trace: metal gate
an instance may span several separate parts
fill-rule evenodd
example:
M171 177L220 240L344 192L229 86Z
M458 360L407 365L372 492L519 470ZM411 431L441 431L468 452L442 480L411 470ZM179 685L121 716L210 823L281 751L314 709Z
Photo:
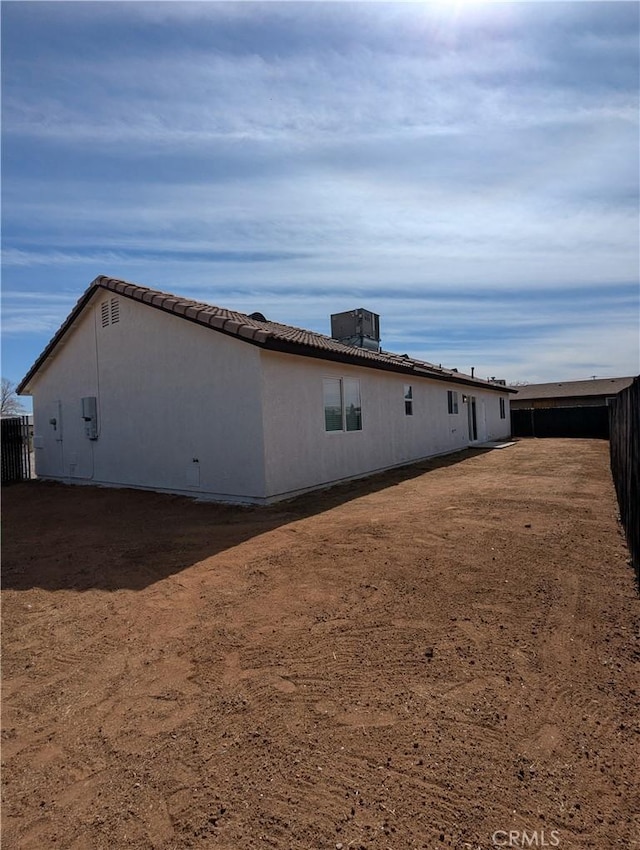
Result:
M24 416L1 419L1 480L3 485L10 483L29 479L31 475L31 459L30 455L31 443L29 416Z

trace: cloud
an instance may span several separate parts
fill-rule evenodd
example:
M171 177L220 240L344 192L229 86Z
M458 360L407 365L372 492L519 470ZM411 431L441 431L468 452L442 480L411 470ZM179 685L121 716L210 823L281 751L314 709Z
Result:
M2 295L2 327L3 335L50 334L56 330L70 311L78 299L80 293L52 293L46 290L26 292L21 291L3 290Z
M636 114L637 46L633 29L611 28L610 19L630 18L617 4L614 14L599 15L597 28L584 8L561 14L547 8L533 19L526 9L503 3L505 11L468 9L466 15L443 21L457 39L442 38L442 15L428 7L322 4L214 4L88 4L78 3L44 6L52 19L13 61L5 62L4 101L6 133L80 146L90 143L104 150L141 141L152 150L195 148L226 140L314 143L357 134L464 132L471 129L558 122L591 113L594 121L605 107L631 118ZM81 48L104 14L111 23L115 54L96 61L95 51ZM132 20L141 19L151 27L132 39ZM51 26L56 27L58 49L52 53L49 36ZM614 68L617 75L603 96L602 85ZM593 86L579 85L582 78L596 76ZM73 63L63 48L67 36ZM178 24L165 26L167 16ZM12 43L4 45L11 58Z
M639 355L637 326L629 322L630 313L637 312L637 293L633 286L615 286L606 292L597 287L577 291L558 288L549 298L541 299L532 293L483 292L457 292L375 291L363 290L354 301L354 293L320 287L301 293L299 289L231 288L223 292L211 282L199 288L176 287L187 295L243 312L263 311L269 319L330 334L329 314L362 305L380 313L383 348L468 371L472 365L480 376L498 375L513 380L545 381L560 377L565 379L636 373ZM3 330L8 341L28 335L51 337L74 305L81 292L53 293L42 290L30 292L10 291L3 293ZM159 282L143 281L158 286Z
M55 301L37 308L27 293L71 286L79 293L100 272L237 308L259 309L276 319L317 329L330 313L362 304L381 312L391 346L433 359L473 357L478 367L498 357L518 376L589 361L589 339L609 339L613 363L632 362L637 293L624 288L636 282L640 255L638 231L638 10L630 3L479 4L117 3L7 4L3 11L3 256L5 285L26 298L12 298L5 319L13 337L54 329L64 312Z
M21 238L5 248L5 265L83 265L126 275L146 264L150 281L155 280L158 266L170 267L178 280L189 280L193 286L212 276L259 285L278 278L282 285L369 286L459 287L467 284L506 288L524 286L543 290L563 285L633 281L637 272L637 224L633 209L621 204L603 211L600 204L572 209L555 200L542 201L533 194L505 192L498 185L480 193L448 191L443 186L407 185L380 176L375 182L345 167L343 174L327 173L324 180L302 179L279 184L276 197L269 181L238 185L220 201L220 193L212 185L111 185L98 188L88 204L88 186L68 183L64 207L42 187L38 201L12 203L13 227L21 229ZM34 199L36 189L24 193Z

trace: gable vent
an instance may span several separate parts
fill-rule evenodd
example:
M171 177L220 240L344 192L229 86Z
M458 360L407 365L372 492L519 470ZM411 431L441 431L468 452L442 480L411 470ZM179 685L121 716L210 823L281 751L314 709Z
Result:
M104 328L108 326L119 322L120 318L120 304L118 298L111 298L110 301L105 301L101 303L100 310L101 326Z

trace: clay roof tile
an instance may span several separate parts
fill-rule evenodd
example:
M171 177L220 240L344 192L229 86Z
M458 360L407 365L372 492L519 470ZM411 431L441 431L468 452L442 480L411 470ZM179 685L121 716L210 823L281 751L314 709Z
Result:
M500 386L460 373L455 373L416 359L383 351L374 351L349 345L319 333L256 318L240 313L105 276L97 276L17 389L20 393L27 387L30 379L52 354L55 347L80 312L98 289L106 289L151 306L192 320L200 324L262 346L291 353L321 357L412 374L418 373L424 376L478 386L504 392L516 392L511 388Z

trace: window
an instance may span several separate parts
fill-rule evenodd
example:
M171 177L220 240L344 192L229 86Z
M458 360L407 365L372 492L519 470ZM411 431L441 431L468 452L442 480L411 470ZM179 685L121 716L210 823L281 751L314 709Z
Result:
M448 414L458 414L458 391L448 391Z
M343 431L341 379L325 379L323 383L324 399L325 431Z
M506 416L506 410L505 399L501 397L499 400L500 406L500 418L505 420Z
M359 381L354 379L343 379L343 394L345 421L347 431L353 431L362 430L362 419Z
M343 378L326 378L323 382L325 428L326 432L341 431L357 431L362 430L362 418L359 380Z
M412 385L404 385L404 395L405 411L405 415L409 416L413 415L413 404Z

